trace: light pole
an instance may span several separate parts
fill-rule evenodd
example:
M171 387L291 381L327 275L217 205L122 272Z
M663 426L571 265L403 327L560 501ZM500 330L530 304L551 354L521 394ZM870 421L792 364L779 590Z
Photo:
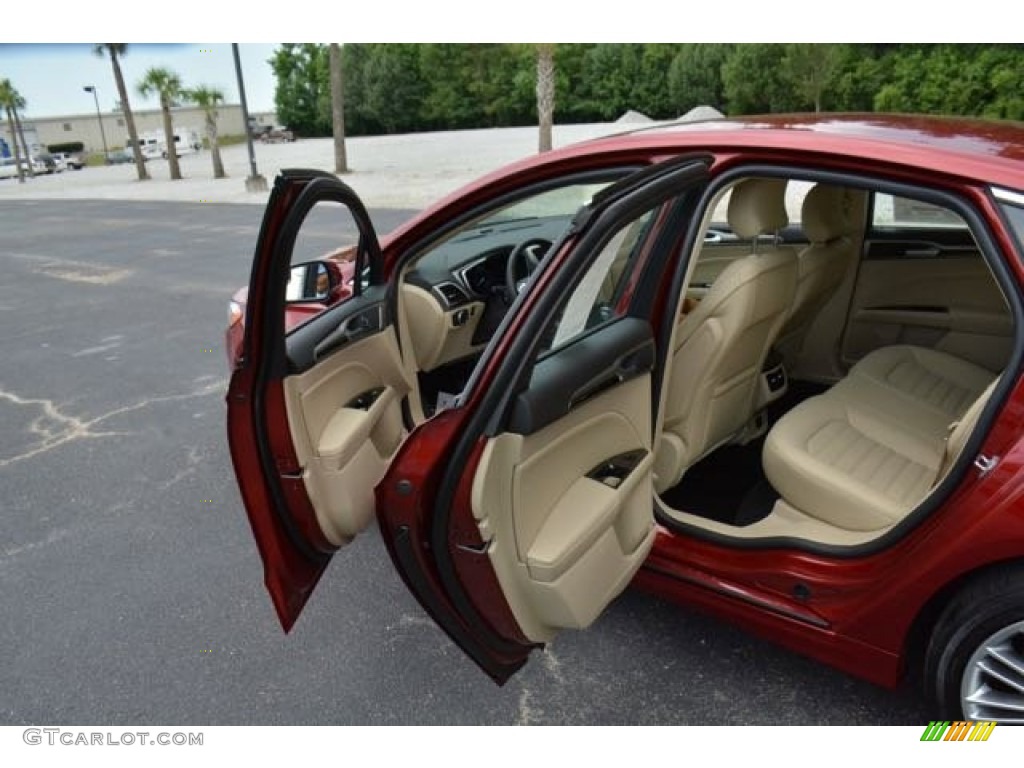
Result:
M97 90L95 86L91 85L83 86L83 90L86 92L92 93L95 102L97 118L99 125L104 151L105 163L109 164L109 152L105 136L101 113L98 102Z
M266 191L268 187L265 178L258 173L253 145L241 66L239 53L238 44L232 44L233 55L239 92L244 128L246 136L251 173L245 182L246 190L250 192Z

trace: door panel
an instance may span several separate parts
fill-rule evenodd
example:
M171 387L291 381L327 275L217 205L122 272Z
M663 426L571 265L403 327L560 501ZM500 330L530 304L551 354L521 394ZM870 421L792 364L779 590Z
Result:
M651 548L655 536L651 447L655 404L652 372L658 359L651 322L666 284L662 277L676 257L706 183L710 158L690 155L651 166L601 191L577 213L562 240L554 244L526 283L454 405L418 426L407 438L376 490L377 514L389 553L408 587L439 626L495 681L502 684L524 664L530 651L561 628L585 628L631 580Z
M849 366L876 348L896 344L908 344L938 349L995 371L1003 369L1011 353L1013 328L1009 309L966 221L960 214L943 205L922 200L877 193L872 196L870 224L854 288L841 353L842 362Z
M644 374L589 399L568 414L531 435L505 433L489 440L473 483L472 508L482 533L492 541L488 555L523 633L534 642L548 641L559 628L586 628L628 583L648 553L654 539L651 434L650 374Z
M1004 367L1011 351L1013 327L1010 313L999 288L980 254L936 257L871 258L872 248L860 267L843 346L843 361L849 366L874 349L894 344L910 344L938 349L993 370Z
M334 177L318 171L284 171L275 181L260 234L250 280L241 359L233 373L228 392L228 432L236 476L264 566L265 582L285 631L291 629L335 551L365 527L374 513L373 489L404 436L399 401L410 391L385 300L391 287L384 281L380 248L367 211L353 191ZM355 257L345 272L339 263L333 272L357 276L332 298L329 278L321 310L294 327L286 311L289 302L306 301L310 280L294 281L297 265Z
M290 430L307 492L316 512L317 519L327 539L336 546L344 545L371 522L374 511L373 489L385 472L404 435L401 402L412 386L406 379L393 330L389 328L352 344L321 361L305 372L287 377L283 382Z

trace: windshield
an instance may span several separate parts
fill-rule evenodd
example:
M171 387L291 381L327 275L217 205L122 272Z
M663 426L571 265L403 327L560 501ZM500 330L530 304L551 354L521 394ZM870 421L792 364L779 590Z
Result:
M595 194L610 184L610 180L586 184L569 185L538 194L519 201L497 211L478 221L476 226L480 227L542 217L571 216L582 206L588 203Z

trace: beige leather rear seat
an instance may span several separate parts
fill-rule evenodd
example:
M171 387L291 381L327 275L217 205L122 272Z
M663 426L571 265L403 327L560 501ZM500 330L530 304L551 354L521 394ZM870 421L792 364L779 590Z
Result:
M936 350L905 345L880 348L866 356L851 369L849 376L836 386L857 392L861 398L870 398L874 405L893 414L899 420L907 407L916 411L910 415L921 426L930 426L944 436L950 422L958 420L995 378L996 374L974 364Z
M994 387L996 374L936 350L896 345L874 351L854 366L849 375L823 395L808 399L782 417L767 436L762 458L766 476L785 501L804 513L847 530L868 531L888 527L903 518L928 494L959 450Z

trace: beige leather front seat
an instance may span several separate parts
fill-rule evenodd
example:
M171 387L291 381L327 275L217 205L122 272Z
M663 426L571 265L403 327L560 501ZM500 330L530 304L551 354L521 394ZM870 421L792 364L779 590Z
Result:
M853 228L850 218L853 190L822 184L817 184L807 194L802 205L801 226L810 244L798 254L798 272L796 292L791 313L780 334L778 346L794 353L798 352L804 336L814 319L841 284L854 253L854 245L850 236Z
M761 369L767 354L789 314L795 290L797 273L796 254L792 249L758 241L759 236L775 234L789 223L784 202L786 180L748 179L733 187L727 215L733 232L745 240L751 240L751 254L736 260L722 271L698 306L681 320L675 334L665 406L665 416L655 458L655 484L658 491L666 490L677 483L687 468L741 431L753 414Z

